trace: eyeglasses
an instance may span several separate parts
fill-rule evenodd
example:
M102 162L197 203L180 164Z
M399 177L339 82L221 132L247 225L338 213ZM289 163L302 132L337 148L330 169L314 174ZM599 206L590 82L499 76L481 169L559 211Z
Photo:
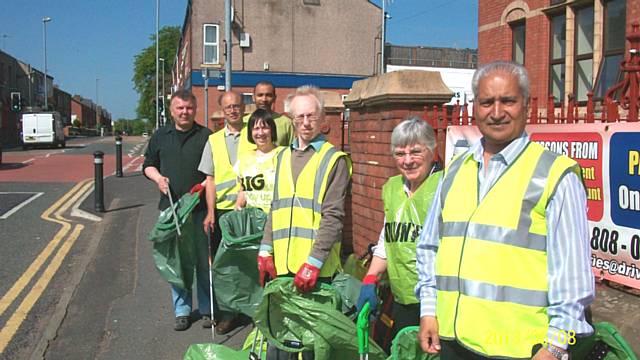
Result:
M309 120L308 121L313 123L318 121L319 117L319 116L312 113L308 113L310 114L301 114L294 117L294 121L299 123L303 122L305 118Z
M425 148L414 148L407 152L397 151L393 153L393 157L398 160L403 159L408 155L410 158L415 159L424 157L425 153L427 149Z
M228 105L224 107L223 108L223 109L228 111L231 110L239 110L241 109L241 105L239 104L230 104L232 105Z

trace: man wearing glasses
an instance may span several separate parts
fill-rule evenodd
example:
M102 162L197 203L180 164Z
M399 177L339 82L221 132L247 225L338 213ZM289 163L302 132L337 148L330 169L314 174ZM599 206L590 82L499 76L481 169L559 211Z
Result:
M202 153L200 164L198 170L206 175L205 185L206 191L207 214L203 223L205 232L211 231L213 245L212 249L216 249L222 237L218 219L224 214L234 209L239 187L233 167L237 160L238 154L242 152L249 144L245 137L240 136L244 126L242 118L244 114L244 106L241 95L233 91L227 91L221 95L218 101L223 110L225 121L224 128L209 136L208 141ZM218 316L215 331L220 335L225 334L244 324L247 319L239 315L227 314L223 313ZM210 325L205 322L203 326Z
M325 120L323 100L316 87L302 86L287 98L297 137L292 144L283 150L278 156L273 202L267 219L258 257L258 267L261 279L288 276L294 277L294 285L299 292L306 293L313 291L318 282L329 282L339 267L340 261L339 257L344 215L344 203L351 172L351 162L347 154L339 151L325 139L320 130ZM289 359L292 355L273 346L269 346L267 359ZM303 359L313 359L311 352L303 352Z
M271 112L271 115L276 125L277 135L276 146L289 146L294 139L294 135L293 126L291 120L285 115L277 113L273 109L276 99L276 89L272 82L266 81L260 81L255 85L252 97L255 104L258 109L263 109ZM249 120L250 114L248 114L243 118L245 125Z

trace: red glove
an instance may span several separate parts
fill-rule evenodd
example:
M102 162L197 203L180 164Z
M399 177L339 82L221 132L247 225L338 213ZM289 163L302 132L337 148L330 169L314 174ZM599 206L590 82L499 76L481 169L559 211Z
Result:
M310 291L315 288L320 269L305 262L302 266L297 273L294 279L294 284L300 293L305 293Z
M277 277L274 264L273 260L273 256L258 256L258 264L259 278L261 287L264 287L265 283Z
M201 192L204 188L204 187L201 183L197 183L199 184L195 184L190 190L189 193L192 194L196 193L197 191L198 193Z

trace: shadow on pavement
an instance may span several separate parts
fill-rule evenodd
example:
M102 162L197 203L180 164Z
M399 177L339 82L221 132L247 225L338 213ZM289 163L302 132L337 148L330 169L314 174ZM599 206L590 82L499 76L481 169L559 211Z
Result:
M25 167L30 165L27 163L0 163L0 170L12 170L19 169Z
M110 209L109 209L104 212L108 213L125 210L132 209L144 206L143 204L134 204L136 205L132 205L118 208Z

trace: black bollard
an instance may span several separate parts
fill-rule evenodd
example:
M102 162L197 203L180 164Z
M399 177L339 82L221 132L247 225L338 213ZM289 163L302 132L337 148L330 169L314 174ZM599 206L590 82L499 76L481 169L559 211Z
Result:
M96 151L93 153L94 157L95 179L94 178L95 211L100 212L105 212L104 202L103 179L103 159L104 153L100 151Z
M116 177L123 177L122 164L122 138L119 134L115 137L116 143Z

